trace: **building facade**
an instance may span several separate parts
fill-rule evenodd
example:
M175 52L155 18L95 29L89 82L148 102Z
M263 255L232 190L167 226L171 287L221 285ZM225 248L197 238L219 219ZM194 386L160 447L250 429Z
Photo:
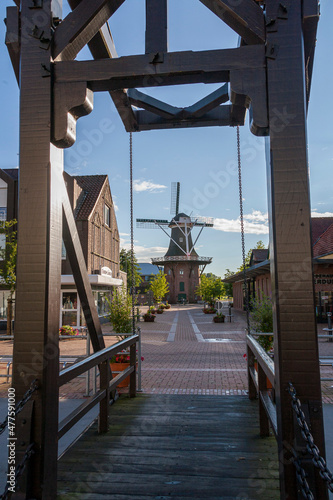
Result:
M333 217L316 217L311 219L313 256L313 266L316 309L317 322L327 322L327 312L333 313ZM272 296L269 254L269 250L259 250L253 249L250 264L246 271L247 279L247 287L250 300L255 297L260 299L264 296L268 297ZM233 284L233 299L234 307L239 310L243 310L245 306L244 275L242 271L223 280L224 282ZM297 282L297 275L302 272L302 263L295 261L294 269L290 273L290 280Z
M64 172L64 177L77 228L98 313L101 320L106 319L108 312L108 303L107 299L111 299L113 288L126 284L126 274L120 270L119 254L120 248L119 234L113 201L107 175L71 176ZM85 321L65 247L63 244L62 261L61 292L61 310L59 314L59 325L70 325L74 327L85 327ZM0 170L0 202L4 206L0 209L6 214L6 219L10 220L17 217L18 193L18 169ZM7 292L4 288L1 292L1 319L6 319L6 296ZM2 190L7 190L6 197Z

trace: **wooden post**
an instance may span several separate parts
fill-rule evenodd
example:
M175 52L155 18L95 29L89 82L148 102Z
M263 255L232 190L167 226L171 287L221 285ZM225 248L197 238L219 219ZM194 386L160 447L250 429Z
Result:
M109 360L107 360L100 365L100 390L105 389L106 393L105 398L101 400L100 405L100 410L98 424L98 433L104 433L108 431L109 406L110 402L110 392L109 388L110 378L111 372L110 371Z
M253 353L252 350L247 347L247 357L248 377L249 397L250 401L256 399L257 395L257 391L253 380L250 371L252 369L254 369L254 360L255 358Z
M325 457L321 396L321 389L316 332L311 240L306 121L306 89L304 61L304 45L302 27L302 0L295 0L286 3L285 10L279 13L282 4L275 0L268 0L266 16L272 20L267 30L267 77L270 135L266 144L268 180L270 235L270 254L273 300L275 343L274 347L275 357L276 397L280 470L281 499L297 498L297 490L295 468L291 461L289 449L294 443L295 432L290 397L286 390L289 380L293 383L301 402L308 405L312 434L321 454ZM316 471L313 494L315 498L327 499L327 487Z
M146 20L145 51L148 55L150 53L167 52L168 50L168 24L167 22L168 0L146 0Z
M134 371L130 374L130 386L129 393L131 398L136 396L136 343L135 343L131 345L130 350L130 364L131 368L132 366L134 367Z
M261 400L260 395L261 391L267 392L267 377L259 362L258 364L258 374L259 396L259 412L260 432L260 436L265 437L269 436L269 420L264 406Z
M52 90L51 85L51 34L52 16L62 17L62 0L36 2L21 0L20 132L20 156L19 215L16 308L13 365L13 382L18 403L34 378L38 378L40 389L33 395L35 402L33 432L36 453L33 458L34 470L31 497L44 500L54 498L57 478L58 390L58 350L60 296L62 222L62 204L57 191L63 170L63 153L50 143ZM22 413L17 416L16 428L21 425Z

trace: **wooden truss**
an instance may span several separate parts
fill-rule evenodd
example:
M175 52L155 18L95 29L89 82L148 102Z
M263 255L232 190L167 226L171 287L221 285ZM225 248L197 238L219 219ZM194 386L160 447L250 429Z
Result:
M22 396L33 378L39 378L41 389L36 396L34 434L38 448L34 461L34 482L29 493L34 498L53 498L56 487L58 388L58 323L60 304L60 272L62 231L95 351L103 347L103 339L62 175L63 161L61 148L69 147L76 141L76 119L93 111L93 92L108 91L117 109L127 131L207 126L243 125L249 108L251 129L254 134L267 136L267 167L269 183L270 254L274 309L276 396L281 479L281 498L296 498L297 492L294 467L291 462L290 445L304 446L295 429L286 388L290 380L294 383L307 416L316 442L323 455L324 447L319 366L317 347L312 274L306 128L306 109L309 98L319 9L317 0L241 0L199 0L240 36L239 46L235 49L169 53L168 48L167 0L146 0L146 54L118 58L108 20L126 0L67 0L73 12L62 20L62 0L14 0L16 5L7 9L7 28L6 43L21 92L20 141L20 175L19 238L13 379L17 397ZM177 108L153 98L138 88L191 83L219 83L221 88L189 107ZM327 499L327 490L321 478L306 462L304 466L310 473L316 498ZM75 61L75 57L87 43L94 61ZM289 278L299 268L296 283Z

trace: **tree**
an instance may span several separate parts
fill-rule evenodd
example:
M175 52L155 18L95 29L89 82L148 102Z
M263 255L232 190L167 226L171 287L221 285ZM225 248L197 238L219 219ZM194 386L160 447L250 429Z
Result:
M225 294L229 297L233 297L233 284L231 283L225 283ZM226 269L226 271L224 275L224 278L227 278L231 276L236 273L231 271L228 269Z
M120 288L115 289L111 303L107 297L106 298L110 308L109 319L113 329L116 334L126 333L130 333L132 330L132 321L131 317L132 311L132 297L128 294L126 289L124 285ZM121 339L126 338L120 335L119 338Z
M154 276L154 277L151 282L149 288L152 292L154 297L155 302L161 302L169 290L169 286L167 282L165 274L160 270L158 274Z
M7 300L7 334L12 336L12 323L13 311L12 313L13 296L16 286L16 269L17 247L17 241L16 237L17 231L12 228L18 223L15 219L8 221L0 221L0 234L5 235L5 243L4 247L0 247L0 259L2 262L0 266L0 280L9 287L10 294Z
M130 292L132 284L132 268L131 257L132 253L131 250L126 250L123 248L120 252L120 270L127 273L127 290ZM136 287L140 286L142 279L139 270L140 268L137 262L136 257L134 253L134 286Z
M196 293L201 296L204 301L210 304L210 306L214 306L215 300L224 295L225 293L225 285L220 277L216 278L211 276L202 275L200 284L197 289Z
M264 295L260 298L255 298L251 301L250 326L252 332L269 333L273 333L273 320L272 303L270 298ZM268 352L269 352L273 344L273 335L269 336L259 336L257 340L262 347Z

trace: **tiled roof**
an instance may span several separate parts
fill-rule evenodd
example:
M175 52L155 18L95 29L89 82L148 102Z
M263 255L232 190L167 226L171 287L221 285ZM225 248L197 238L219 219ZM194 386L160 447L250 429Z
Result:
M254 264L267 260L268 256L268 249L253 249L252 252L251 260L251 264Z
M18 180L19 170L18 168L14 168L10 169L3 169L4 172L8 175L14 180Z
M75 215L76 220L84 220L88 219L97 201L102 189L106 179L107 179L107 175L89 175L85 176L74 176L74 178L78 184L84 192L84 196L82 198L82 202L77 211Z
M149 275L153 274L156 275L159 273L159 269L158 266L148 263L138 263L138 265L140 268L138 270L141 275Z
M327 255L331 253L333 253L333 224L331 224L325 232L320 236L316 242L313 247L313 256L316 257Z
M314 246L318 240L333 223L333 217L312 217L311 219L312 241L312 245Z

